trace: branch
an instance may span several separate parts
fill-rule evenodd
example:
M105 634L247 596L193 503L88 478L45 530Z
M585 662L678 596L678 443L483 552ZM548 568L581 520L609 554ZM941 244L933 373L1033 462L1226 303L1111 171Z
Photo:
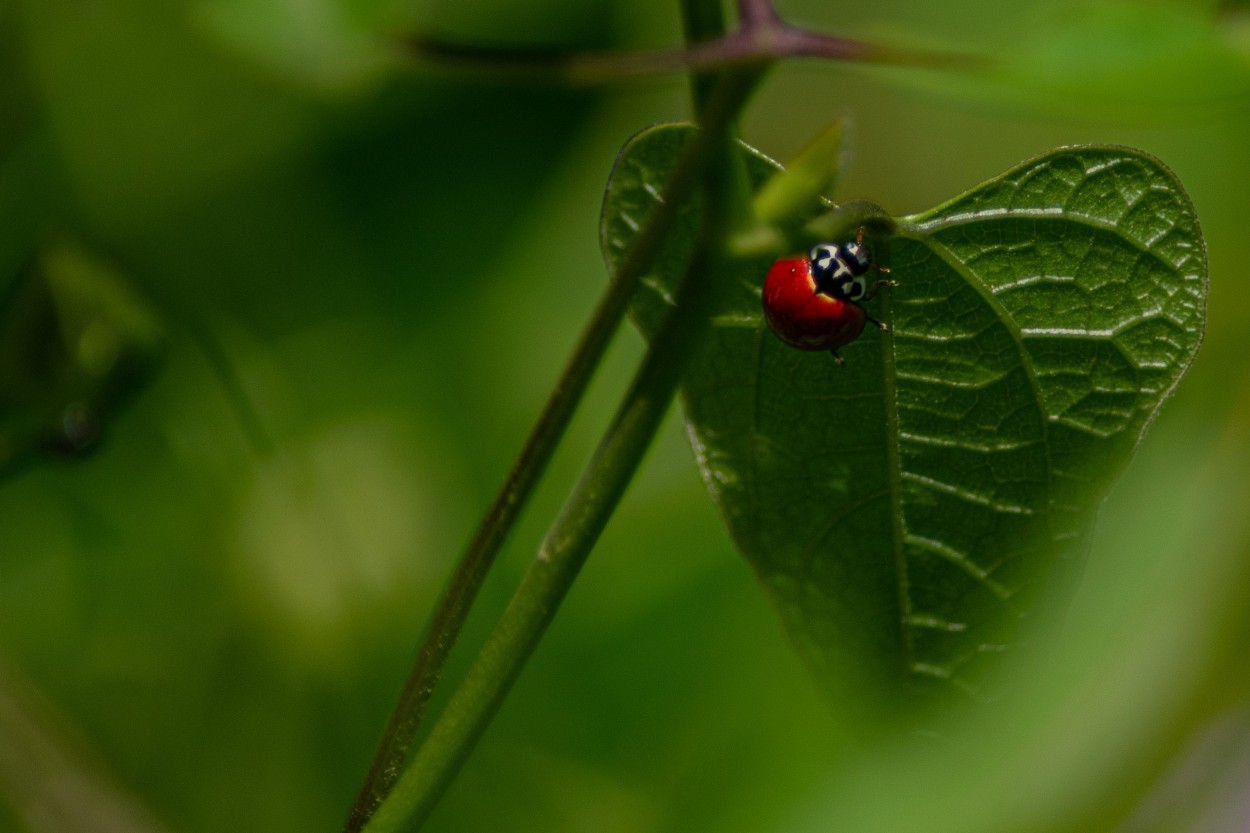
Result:
M738 31L713 39L675 48L613 52L573 52L550 49L474 45L419 35L409 35L400 43L409 56L439 64L473 70L512 81L519 80L584 85L602 84L649 76L740 67L762 67L784 58L808 57L842 61L937 68L973 68L985 65L986 60L963 54L888 46L826 34L789 24L777 17L766 0L742 0L742 24Z

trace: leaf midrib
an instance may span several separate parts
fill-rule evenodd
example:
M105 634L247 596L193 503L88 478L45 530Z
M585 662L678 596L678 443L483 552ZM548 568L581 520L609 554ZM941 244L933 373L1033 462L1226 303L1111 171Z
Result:
M905 673L912 674L917 664L909 622L912 614L905 545L907 537L904 518L902 494L901 429L898 412L898 376L895 360L893 330L881 334L885 403L885 439L890 497L894 563L898 596L900 645ZM929 249L974 289L1008 331L1029 384L1038 411L1041 434L1040 445L1044 449L1046 464L1046 525L1049 538L1054 541L1053 513L1055 505L1054 486L1054 464L1050 442L1049 417L1036 373L1019 326L985 284L944 246L929 234L907 235ZM883 320L893 323L892 295L888 291L881 296ZM961 225L977 219L970 216L953 225ZM923 230L927 231L942 225L935 222ZM906 232L907 226L900 224L900 232ZM906 224L921 230L920 224Z
M898 595L898 628L905 675L911 675L916 661L909 623L911 615L910 589L904 543L906 532L904 528L902 509L901 452L899 445L901 431L898 414L897 376L894 358L894 342L892 330L886 330L881 337L884 385L885 437L892 523L895 570ZM881 295L882 319L892 324L892 295L887 291Z

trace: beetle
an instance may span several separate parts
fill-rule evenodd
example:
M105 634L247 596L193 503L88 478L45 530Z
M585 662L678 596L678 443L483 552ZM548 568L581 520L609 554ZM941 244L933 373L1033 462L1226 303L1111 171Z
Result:
M762 297L764 315L771 329L782 341L795 348L812 351L830 351L839 365L846 363L836 350L858 338L868 322L883 330L889 330L888 325L870 316L861 304L873 298L880 287L896 286L896 281L880 279L869 285L867 275L873 264L872 254L864 241L865 229L861 226L854 241L817 244L804 256L777 259L769 270L764 283ZM877 265L878 273L889 273L888 268Z

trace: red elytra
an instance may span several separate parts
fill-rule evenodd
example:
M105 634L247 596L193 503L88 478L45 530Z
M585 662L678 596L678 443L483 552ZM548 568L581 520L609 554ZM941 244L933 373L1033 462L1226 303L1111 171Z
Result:
M852 301L843 300L818 292L810 257L804 256L777 260L768 272L763 288L763 308L768 325L780 339L791 346L802 350L819 351L830 350L841 364L842 360L836 349L852 342L860 336L868 318L864 308Z

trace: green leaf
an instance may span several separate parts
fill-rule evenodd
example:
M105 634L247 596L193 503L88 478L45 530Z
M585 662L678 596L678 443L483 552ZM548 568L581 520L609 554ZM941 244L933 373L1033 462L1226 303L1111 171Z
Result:
M195 15L208 31L250 59L295 81L309 85L325 93L351 93L377 82L397 64L387 46L385 30L399 25L401 5L393 0L310 0L296 4L274 0L201 0L191 5Z
M1250 64L1246 59L1246 27L1240 15L1217 15L1198 4L1148 4L1111 0L1040 15L1021 30L1000 33L1001 50L989 56L983 71L964 73L926 73L911 69L890 73L908 85L948 99L982 101L1013 111L1048 113L1072 119L1102 123L1184 123L1209 119L1236 107L1250 94Z
M43 452L76 456L92 451L107 421L151 379L164 345L164 331L152 308L130 288L124 276L80 247L67 242L46 245L14 279L0 302L0 476L18 469Z
M870 303L871 313L893 325L891 334L869 330L841 352L848 364L839 368L827 353L804 353L785 346L762 323L759 289L769 261L745 261L721 278L735 284L683 386L684 404L698 465L737 545L773 597L792 636L830 691L877 707L907 697L983 691L986 675L1021 635L1021 623L1046 611L1049 592L1068 588L1079 575L1097 507L1198 348L1204 325L1207 259L1194 211L1175 177L1145 153L1121 147L1072 147L1039 156L929 212L900 220L896 235L873 242L878 259L887 260L899 285ZM616 265L650 207L689 128L667 125L644 132L627 144L609 182L601 225L608 265ZM649 335L663 314L696 205L675 226L669 250L632 312ZM776 172L775 163L746 147L749 169L757 186Z

